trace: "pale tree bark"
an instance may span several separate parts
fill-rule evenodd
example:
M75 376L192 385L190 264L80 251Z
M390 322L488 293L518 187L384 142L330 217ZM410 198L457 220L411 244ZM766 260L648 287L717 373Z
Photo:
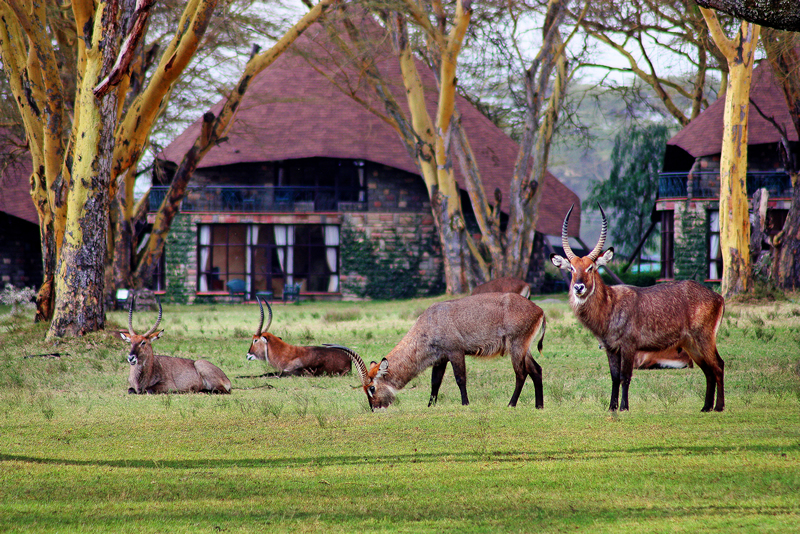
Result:
M71 180L66 189L67 199L66 227L55 278L55 308L47 337L78 336L104 328L105 321L103 272L105 265L108 191L113 133L116 123L116 94L97 99L91 90L101 80L104 69L110 68L115 54L117 1L98 3L95 7L92 23L82 76L82 82L78 89L76 109L81 111L80 120L75 122L74 146L77 157L73 165Z
M743 21L734 39L729 39L722 30L713 11L703 8L702 12L714 41L728 60L729 76L725 97L723 142L720 165L720 242L723 261L722 294L727 298L750 290L752 286L752 274L749 250L750 235L749 208L746 185L749 101L754 56L760 29L758 25Z
M781 130L784 166L790 175L793 193L790 208L782 230L772 239L773 251L771 277L779 288L790 290L800 289L800 169L798 165L800 154L791 150L787 133ZM768 28L762 28L762 40L775 76L782 88L795 130L800 136L800 55L797 50L797 34L793 32L786 32Z

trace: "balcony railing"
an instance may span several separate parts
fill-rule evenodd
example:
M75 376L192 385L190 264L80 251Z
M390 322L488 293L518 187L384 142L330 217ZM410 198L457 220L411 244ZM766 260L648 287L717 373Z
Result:
M358 188L281 186L275 187L253 186L207 186L203 187L188 187L181 208L182 212L315 212L367 211L366 191ZM165 186L151 186L149 200L149 211L156 211L163 201L169 187Z
M659 198L663 199L668 198L719 198L719 174L717 171L692 173L691 184L688 178L689 172L665 172L659 174ZM747 183L747 195L752 196L759 188L765 188L769 191L770 197L777 197L784 198L791 197L792 193L791 181L789 175L784 172L748 172L746 177Z

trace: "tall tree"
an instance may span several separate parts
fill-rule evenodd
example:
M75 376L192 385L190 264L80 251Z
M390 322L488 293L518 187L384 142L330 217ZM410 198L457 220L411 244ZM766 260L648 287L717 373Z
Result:
M749 290L752 286L752 274L749 250L750 238L749 207L746 185L749 97L755 51L760 30L758 25L742 21L735 38L729 39L720 26L714 11L704 8L700 8L715 42L727 59L729 74L725 97L723 141L720 165L720 243L723 262L722 293L726 298Z
M546 4L540 51L524 68L526 122L507 206L501 206L502 198L495 192L492 203L486 193L455 103L457 86L456 69L463 41L472 17L470 2L457 1L453 10L436 0L426 2L409 1L391 6L395 11L387 11L384 5L374 11L391 39L400 63L408 108L408 115L398 103L377 67L375 39L351 21L343 20L349 40L337 39L336 25L331 20L329 33L351 63L357 64L372 91L384 105L384 118L396 131L418 165L427 186L444 253L447 288L449 293L461 293L476 282L505 275L525 278L529 266L541 190L539 186L544 177L553 133L563 92L570 75L566 59L566 42L561 33L568 0L552 0ZM464 176L473 211L481 231L481 247L466 230L465 219L454 174L454 154ZM417 68L424 64L435 73L438 86L436 116L431 116L426 107L425 91ZM501 209L507 210L509 217L506 229L500 228ZM513 2L502 7L517 12L528 7Z
M591 209L598 203L611 213L610 235L614 243L620 244L619 252L626 255L632 254L649 227L652 211L658 192L659 173L662 167L667 142L670 136L669 129L663 125L648 125L635 127L629 131L617 134L611 156L612 168L608 179L595 184L585 204Z
M110 283L132 284L133 246L132 231L134 216L133 187L139 162L148 144L155 122L163 112L183 72L198 51L218 0L188 0L177 23L158 25L171 31L165 47L142 46L154 0L74 0L66 9L51 0L31 2L0 0L0 46L4 70L21 115L33 161L32 196L39 215L45 276L37 298L37 320L51 320L48 336L79 335L104 327L104 262L115 257ZM211 136L223 133L248 83L240 81L229 106L215 121ZM281 42L259 58L254 58L244 77L254 75L253 65L266 64L263 57L283 51L287 42ZM176 208L170 201L161 206L160 215ZM164 239L163 224L156 238ZM111 255L106 242L114 243ZM173 18L175 10L164 9Z
M784 166L790 175L793 194L791 204L782 230L772 239L773 251L771 277L779 287L789 290L797 290L800 286L800 155L796 146L792 149L787 132L781 131L783 140L781 153L784 161ZM797 50L798 42L796 33L764 27L761 33L764 46L775 76L782 88L795 130L800 136L800 55Z

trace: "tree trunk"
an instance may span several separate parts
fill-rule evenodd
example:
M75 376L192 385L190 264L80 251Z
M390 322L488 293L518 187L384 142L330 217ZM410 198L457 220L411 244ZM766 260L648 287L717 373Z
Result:
M778 287L788 290L797 290L800 286L800 173L797 169L799 153L792 154L786 133L781 131L786 151L784 165L790 173L793 192L792 200L783 229L772 240L774 253L771 274L772 279ZM776 78L782 87L795 130L800 135L800 58L796 46L797 42L795 33L778 31L764 27L762 38L769 60Z
M752 272L749 252L750 238L749 208L746 185L749 99L754 53L758 39L760 27L746 22L742 22L736 40L729 40L722 31L713 12L703 8L703 13L715 42L728 60L729 75L725 98L723 140L720 167L720 240L723 263L722 284L721 294L727 298L750 290L752 286Z
M77 336L103 329L105 324L104 286L105 262L107 251L108 205L108 190L110 177L117 102L116 93L98 100L91 90L100 81L103 71L111 67L115 53L116 5L113 1L109 4L97 4L91 46L87 51L86 67L77 99L81 113L77 123L74 150L78 155L73 164L72 180L67 190L67 224L55 279L56 294L54 312L47 337Z

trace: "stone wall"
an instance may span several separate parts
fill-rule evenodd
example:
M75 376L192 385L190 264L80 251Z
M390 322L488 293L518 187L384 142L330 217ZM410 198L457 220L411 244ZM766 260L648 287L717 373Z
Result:
M676 280L691 279L702 282L707 276L708 209L716 209L717 203L684 201L675 203L674 218L674 276Z

